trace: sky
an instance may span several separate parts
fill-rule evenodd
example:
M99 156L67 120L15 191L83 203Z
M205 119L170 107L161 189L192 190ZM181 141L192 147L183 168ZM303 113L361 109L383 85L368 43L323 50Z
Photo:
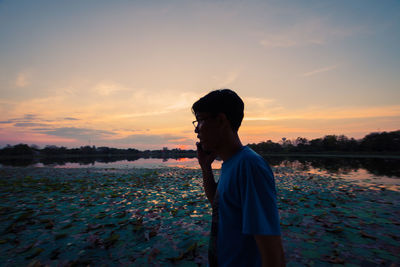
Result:
M400 130L400 0L375 1L363 0L314 1L200 0L126 1L78 0L58 1L0 0L0 146L22 143L44 146L49 145L76 147L88 145L144 149L178 148L193 149L196 141L191 106L199 98L214 89L229 88L237 92L245 104L245 116L239 134L244 144L269 140L294 139L301 136L310 139L332 134L361 138L371 132Z

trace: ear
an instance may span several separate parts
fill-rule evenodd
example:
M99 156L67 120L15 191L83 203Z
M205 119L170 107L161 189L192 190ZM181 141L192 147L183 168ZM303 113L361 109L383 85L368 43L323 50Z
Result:
M228 127L231 128L230 122L229 121L224 113L220 113L217 115L217 119L220 125L224 127Z

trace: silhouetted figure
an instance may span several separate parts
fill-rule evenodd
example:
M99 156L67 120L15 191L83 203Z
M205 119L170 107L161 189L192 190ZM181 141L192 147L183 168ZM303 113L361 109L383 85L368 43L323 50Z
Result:
M197 120L193 122L199 141L197 145L198 160L202 170L203 178L203 185L206 195L212 206L213 210L209 252L209 263L210 267L217 266L284 266L284 254L282 245L278 211L276 201L276 193L273 173L264 159L250 148L242 145L237 132L242 122L244 106L243 102L236 93L228 89L224 89L211 92L193 104L192 110ZM211 165L218 155L223 161L220 178L216 184Z

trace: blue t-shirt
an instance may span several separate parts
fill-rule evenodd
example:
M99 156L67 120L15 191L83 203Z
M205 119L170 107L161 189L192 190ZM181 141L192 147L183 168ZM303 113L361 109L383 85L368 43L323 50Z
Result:
M271 169L262 157L248 147L244 146L240 151L222 164L221 174L218 182L217 191L214 199L211 235L210 239L209 262L210 266L215 266L218 262L218 266L261 266L261 257L255 240L253 235L280 235L279 216L276 201L276 194L274 177Z

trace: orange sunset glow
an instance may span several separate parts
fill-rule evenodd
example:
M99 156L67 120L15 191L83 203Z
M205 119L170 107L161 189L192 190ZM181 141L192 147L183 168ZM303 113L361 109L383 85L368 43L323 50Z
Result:
M371 132L398 130L400 123L400 55L397 45L400 39L399 3L391 1L379 3L368 1L360 5L353 1L345 2L319 1L315 3L300 1L286 3L263 1L115 1L109 2L65 1L42 4L36 1L0 1L0 146L19 143L73 147L88 145L144 149L178 148L183 149L194 149L196 140L192 123L194 119L191 109L193 102L213 89L228 88L235 90L245 102L245 117L239 133L244 143L255 143L267 140L279 141L283 137L294 139L298 137L315 138L330 134L342 134L359 139Z

